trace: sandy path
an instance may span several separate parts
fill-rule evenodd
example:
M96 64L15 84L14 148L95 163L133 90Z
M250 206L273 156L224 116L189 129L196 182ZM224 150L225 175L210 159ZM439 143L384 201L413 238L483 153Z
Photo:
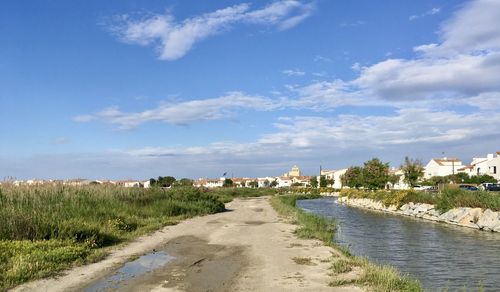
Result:
M284 222L271 207L267 198L253 198L249 199L237 199L226 205L228 212L194 218L173 226L169 226L151 235L146 236L116 250L106 259L98 263L76 268L58 278L36 281L17 287L15 291L74 291L85 290L112 274L132 257L156 251L164 252L175 257L173 261L163 267L120 283L117 290L126 291L315 291L363 291L359 288L350 286L333 288L328 286L329 280L329 259L334 250L324 246L319 241L297 239L292 233L296 226ZM293 258L310 258L311 262L296 263Z

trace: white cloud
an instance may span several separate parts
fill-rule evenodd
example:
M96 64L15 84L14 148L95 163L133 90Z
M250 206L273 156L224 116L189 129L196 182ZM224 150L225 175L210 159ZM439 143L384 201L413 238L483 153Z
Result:
M442 39L441 45L433 44L417 47L416 51L433 56L446 56L450 54L469 54L475 52L492 51L496 51L500 50L500 25L496 25L500 14L500 1L494 0L478 0L467 3L462 9L458 10L452 18L444 23L439 32Z
M218 34L230 29L237 23L246 23L276 26L278 30L284 30L294 27L311 15L315 7L314 3L303 3L297 0L281 0L273 3L261 9L250 11L250 4L239 4L212 12L186 19L177 23L172 14L156 15L137 20L132 19L128 14L118 17L118 23L113 24L111 29L124 42L145 46L154 45L159 54L159 60L176 60L187 54L192 48L194 44L210 36Z
M433 99L467 96L500 89L500 53L490 53L483 55L459 55L447 58L425 58L412 60L396 59L390 59L362 69L360 76L351 83L373 92L383 99L400 100L410 100Z
M288 76L304 76L306 73L303 71L296 69L286 69L288 70L283 70L282 73Z
M112 107L92 115L88 115L76 117L74 121L85 122L96 120L101 120L118 126L122 129L131 129L147 122L157 121L174 124L188 124L196 121L215 120L228 117L235 109L248 109L264 111L273 110L280 106L279 102L273 100L265 97L244 95L242 92L231 92L223 96L211 99L193 100L174 103L164 103L153 109L136 112L128 113L120 111L117 107Z
M434 15L440 13L440 8L433 8L429 10L422 14L417 15L413 15L409 17L410 22L411 21L428 16Z

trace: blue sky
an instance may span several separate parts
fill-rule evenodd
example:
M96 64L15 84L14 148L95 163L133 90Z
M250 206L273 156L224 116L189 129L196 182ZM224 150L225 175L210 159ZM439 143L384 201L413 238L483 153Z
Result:
M500 2L492 0L460 1L294 1L119 1L1 1L0 12L0 131L4 136L0 145L0 175L22 178L146 178L160 175L217 177L225 171L240 176L280 175L295 163L311 174L320 166L336 169L358 164L372 157L379 157L397 167L406 155L424 160L444 154L466 160L500 150L498 132L500 100L500 27L494 25L500 15Z

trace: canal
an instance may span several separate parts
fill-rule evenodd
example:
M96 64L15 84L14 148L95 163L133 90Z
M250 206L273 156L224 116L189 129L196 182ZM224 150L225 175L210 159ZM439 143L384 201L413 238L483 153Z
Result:
M298 201L297 205L304 210L319 215L335 219L338 224L338 229L335 235L335 239L339 244L347 246L353 254L369 258L372 262L392 265L404 274L408 274L420 280L425 289L431 291L447 290L452 291L461 290L465 287L469 291L500 291L500 233L493 233L394 215L350 207L336 203L335 198L322 198L318 199Z

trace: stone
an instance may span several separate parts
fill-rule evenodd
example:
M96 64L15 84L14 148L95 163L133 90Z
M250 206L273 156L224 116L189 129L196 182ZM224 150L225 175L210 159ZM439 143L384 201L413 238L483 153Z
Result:
M439 216L439 220L451 223L457 223L464 217L468 215L468 210L467 212L466 208L454 208L456 209L452 209L445 213Z
M404 212L408 210L409 209L409 205L407 204L405 204L401 206L400 209L403 213Z
M431 209L427 211L426 214L427 215L432 217L436 217L436 220L441 214L438 210L434 209Z
M480 229L489 230L494 230L495 227L496 229L497 224L500 224L499 216L498 212L494 212L490 209L486 209L483 213L481 217L479 219L476 224L478 225Z

